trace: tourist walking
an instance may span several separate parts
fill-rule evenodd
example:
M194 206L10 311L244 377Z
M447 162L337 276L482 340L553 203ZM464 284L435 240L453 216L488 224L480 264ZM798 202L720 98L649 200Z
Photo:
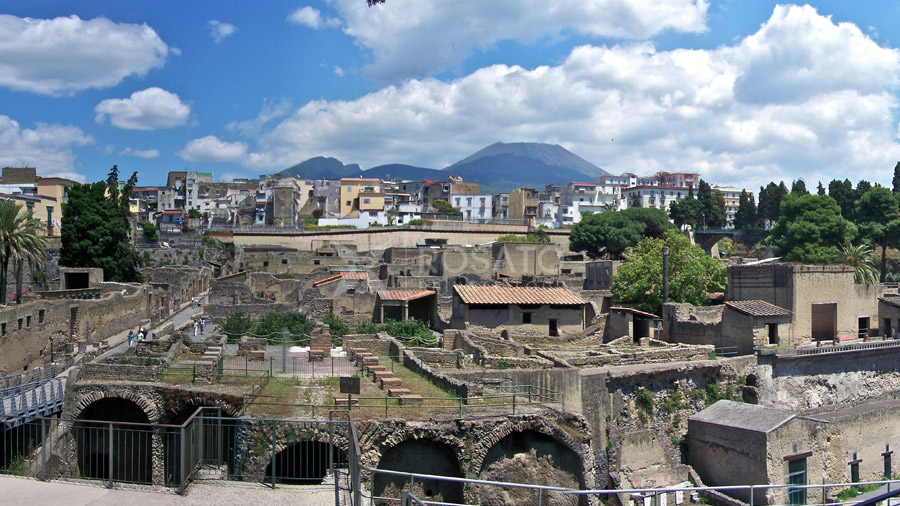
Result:
M133 346L135 335L133 331L129 331L128 339L128 343L129 347Z
M193 325L193 335L195 338L198 337L199 331L199 325L197 321L195 321Z
M205 320L202 316L199 320L200 333L201 335L204 333L205 321Z

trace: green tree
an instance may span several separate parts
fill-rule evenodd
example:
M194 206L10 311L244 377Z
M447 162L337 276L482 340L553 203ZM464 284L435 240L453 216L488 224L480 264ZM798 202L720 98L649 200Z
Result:
M809 195L798 196L788 195L782 203L781 216L771 229L768 240L776 256L782 257L785 261L807 263L832 263L838 256L837 248L846 243L854 237L856 232L854 224L842 217L840 208L835 200L829 196Z
M900 193L900 162L899 160L895 166L892 181L892 193L896 194Z
M793 195L801 195L810 194L806 187L805 183L803 179L798 179L793 181L791 191L790 193Z
M0 200L0 301L7 302L7 279L10 261L14 261L16 282L16 290L15 299L16 303L21 303L22 281L22 275L25 260L32 264L43 259L45 255L46 240L36 234L37 224L31 209L27 209L24 205L12 200Z
M63 205L61 236L60 265L68 267L88 267L103 268L105 280L125 282L141 282L143 278L138 270L141 260L129 239L130 227L128 220L130 213L128 201L131 196L131 190L138 180L135 172L120 191L118 183L118 168L114 165L106 184L101 182L73 186L69 189L68 202Z
M662 303L662 246L669 246L669 301L705 305L710 303L708 292L724 291L727 273L725 267L717 260L708 256L700 246L691 244L689 238L671 229L663 238L646 238L635 247L618 269L611 288L612 293L616 300L634 304L638 309L660 314Z
M670 204L669 209L669 215L676 226L680 227L687 225L696 230L702 222L703 212L703 206L690 192L689 195L680 201Z
M857 224L863 239L867 240L881 248L880 279L883 283L886 273L886 249L897 244L897 239L900 234L900 210L896 196L885 187L876 186L869 189L859 200L856 212Z
M844 244L839 250L839 255L841 263L854 267L854 282L857 284L873 284L878 283L878 273L874 266L873 255L872 249L867 246L862 244L855 246L848 244Z
M855 203L855 193L851 182L847 179L840 181L835 179L830 182L828 188L828 196L834 199L840 208L844 218L850 219L853 214Z
M733 225L736 229L747 230L752 230L758 228L757 210L753 195L748 193L746 190L742 190L739 201L739 206L735 216Z
M787 194L787 189L783 182L778 186L774 182L770 182L765 188L761 187L760 192L758 208L758 214L761 221L766 222L768 227L780 218L781 207L781 202Z
M144 223L142 226L142 231L144 239L149 242L156 242L159 240L159 236L156 227L153 223Z
M448 215L458 215L462 212L458 209L453 207L450 203L445 200L439 199L435 199L431 205L438 213Z
M823 196L821 195L826 195L826 191L824 187L821 182L821 181L818 182L817 191L817 195Z
M655 208L629 208L624 210L592 214L584 218L571 229L569 249L573 251L585 251L590 257L597 258L606 255L613 258L620 258L627 249L636 245L645 237L661 238L672 226L664 212Z

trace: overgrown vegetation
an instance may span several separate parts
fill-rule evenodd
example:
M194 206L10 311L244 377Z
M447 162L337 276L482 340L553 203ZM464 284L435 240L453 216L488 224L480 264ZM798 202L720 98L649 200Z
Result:
M640 389L635 395L635 400L638 406L651 415L653 411L654 395L649 390L645 389Z
M551 242L548 233L543 229L538 229L536 232L527 234L528 235L523 236L512 234L503 235L497 238L497 242L504 243L533 243L546 244Z
M349 325L342 321L333 313L328 313L323 316L322 321L329 326L331 335L336 338L340 338L349 333L350 330Z

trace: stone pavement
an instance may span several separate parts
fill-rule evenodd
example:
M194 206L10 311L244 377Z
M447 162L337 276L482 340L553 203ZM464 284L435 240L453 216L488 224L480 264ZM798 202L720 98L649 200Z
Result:
M68 506L213 506L240 506L260 504L279 506L284 505L335 506L334 484L325 484L318 486L280 486L274 490L262 484L219 482L197 482L190 485L186 495L180 496L168 490L154 491L123 488L108 489L97 484L83 484L56 481L44 482L38 480L0 475L0 504L26 505L39 504L56 504Z

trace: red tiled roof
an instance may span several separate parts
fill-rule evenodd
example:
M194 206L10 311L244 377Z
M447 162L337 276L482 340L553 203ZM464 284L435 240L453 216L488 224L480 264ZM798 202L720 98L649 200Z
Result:
M314 287L322 286L329 283L344 279L353 280L367 280L367 273L363 271L344 271L322 279L313 283Z
M405 301L412 300L435 294L436 292L432 290L400 289L390 289L386 290L380 290L377 292L378 296L381 300L400 301Z
M564 287L514 287L494 285L454 285L454 289L465 304L543 304L566 305L582 305L586 302L573 291Z

